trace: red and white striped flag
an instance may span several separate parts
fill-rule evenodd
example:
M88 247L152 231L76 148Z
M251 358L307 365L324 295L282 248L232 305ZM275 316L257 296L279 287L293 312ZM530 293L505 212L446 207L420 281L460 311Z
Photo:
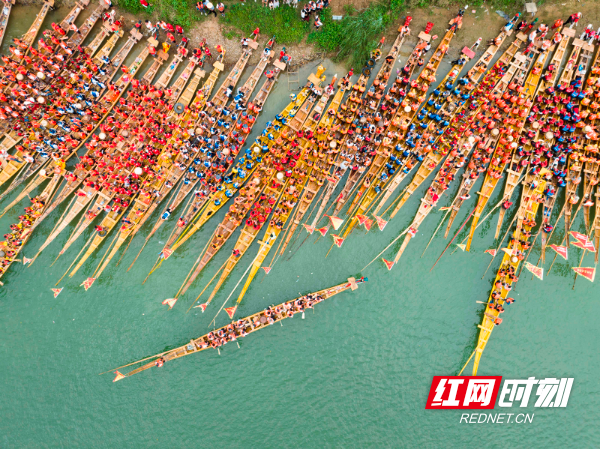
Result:
M566 260L568 260L568 248L565 246L563 246L551 244L550 247L555 251L562 257Z
M584 277L592 282L594 282L595 276L595 267L573 267L573 270L580 275Z

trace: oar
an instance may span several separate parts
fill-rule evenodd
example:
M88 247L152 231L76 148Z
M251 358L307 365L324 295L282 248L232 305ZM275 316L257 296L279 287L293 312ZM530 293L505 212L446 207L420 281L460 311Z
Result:
M458 374L458 376L461 376L464 370L474 355L475 355L476 351L477 350L474 350L463 367Z
M583 253L579 262L579 266L577 267L581 268L581 265L583 261L583 259L587 251L588 250L584 249ZM577 279L579 274L577 272L575 273L574 282L572 288L572 290L574 290L576 282ZM591 230L588 236L588 241L591 236L593 232L594 234L595 229L591 229ZM598 249L595 250L598 251Z
M451 245L456 238L458 234L464 227L476 210L478 208L474 208L467 218L463 223L455 235L452 239L448 244L444 250L440 255L432 267L431 266L430 272L433 270L439 261L447 250Z
M187 309L186 313L187 313L193 308L196 303L219 273L223 270L229 259L227 259L224 263L217 271L209 281L202 291L200 293L192 303L190 307ZM179 296L179 291L175 297L178 298ZM181 287L180 290L181 292Z

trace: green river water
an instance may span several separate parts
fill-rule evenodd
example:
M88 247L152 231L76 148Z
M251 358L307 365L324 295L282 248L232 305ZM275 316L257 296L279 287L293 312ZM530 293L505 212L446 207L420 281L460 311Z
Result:
M317 241L313 235L289 261L281 259L268 276L258 275L238 311L239 318L304 293L338 284L350 276L368 276L369 283L325 301L302 320L299 316L245 338L239 343L188 357L113 384L113 373L99 373L185 343L202 334L256 252L256 243L205 313L185 310L227 257L234 243L233 238L170 312L160 301L174 295L223 212L169 259L145 284L141 284L172 228L163 226L130 272L125 272L144 240L140 232L118 268L115 259L88 293L79 286L98 264L107 246L103 246L72 279L62 280L63 293L54 299L51 290L84 243L80 241L50 268L72 226L46 249L30 269L16 263L3 278L5 285L0 291L0 386L0 448L79 447L433 447L597 447L598 375L600 368L597 346L600 312L597 285L580 278L574 291L572 267L581 255L573 247L569 264L561 259L542 283L524 272L513 296L519 300L504 313L504 323L494 332L481 361L479 374L514 378L575 377L567 409L526 408L536 416L531 424L459 424L460 411L429 411L424 408L433 375L456 375L473 350L483 307L475 301L486 301L498 260L482 279L491 256L482 252L494 245L495 216L478 230L471 253L448 253L431 273L430 268L447 243L440 234L422 258L421 254L443 214L437 211L427 219L397 266L388 272L379 260L363 272L358 271L410 223L426 188L424 184L383 232L357 229L340 249L334 248L326 259L332 237ZM259 128L288 103L287 75L283 75L255 129ZM7 37L18 36L28 28L38 8L18 6L13 9ZM23 253L32 257L61 215L66 203L39 227ZM3 230L21 213L24 203L0 219ZM453 225L457 229L475 204L474 194ZM325 60L328 78L344 69ZM301 81L317 66L316 62L300 70ZM438 205L448 205L458 184ZM65 11L52 12L48 22L64 16ZM579 216L573 228L582 231L584 222ZM226 315L222 312L216 324L226 324ZM402 62L412 49L404 45ZM521 408L495 410L520 413ZM585 265L591 266L593 257L588 254ZM530 260L535 263L539 253L536 249ZM490 204L498 202L499 190Z

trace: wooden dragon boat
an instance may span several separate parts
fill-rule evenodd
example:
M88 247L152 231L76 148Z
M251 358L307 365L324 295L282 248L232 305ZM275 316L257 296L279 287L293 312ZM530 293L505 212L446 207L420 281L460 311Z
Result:
M519 138L523 117L512 117L495 149L488 167L482 186L478 193L479 197L474 212L465 250L469 250L479 219L487 203L500 179L507 164L511 167L518 168L521 162L522 155L515 150L519 145L514 141ZM508 96L509 103L514 95L523 103L519 109L519 114L523 105L530 103L529 109L533 104L532 99L536 93L530 89L526 91L523 84L525 75L526 75L537 53L531 49L527 49L520 60L518 65L514 66L515 70L514 80L511 86L518 89L512 89ZM495 101L502 110L509 105L504 96ZM517 37L518 47L526 40L526 36L520 32ZM541 73L534 75L539 81ZM528 84L533 85L533 78ZM537 69L543 68L538 64ZM527 115L527 110L522 112ZM513 181L518 182L518 177Z
M284 302L276 306L271 306L262 311L238 320L233 323L213 331L196 339L192 339L188 344L138 361L116 369L116 370L144 362L148 362L124 375L117 371L114 382L154 367L162 367L164 363L210 348L219 348L230 341L234 341L256 331L260 330L288 318L292 318L295 314L304 313L305 310L313 307L324 300L348 290L356 290L361 283L368 282L368 278L349 278L347 282Z
M462 17L460 13L456 18L451 21L451 26L445 34L431 58L416 80L412 81L406 97L402 102L388 130L389 141L382 145L363 180L361 185L348 210L353 211L353 216L342 234L343 240L347 237L359 221L359 217L364 215L375 199L389 181L389 169L385 166L391 161L390 157L400 141L414 142L415 136L411 124L425 99L425 95L431 83L435 82L435 75L443 58L449 49L449 45L456 32L462 25ZM402 152L394 163L404 164Z
M34 21L26 33L22 36L21 41L28 46L28 48L25 54L27 54L32 45L35 41L43 23L49 11L51 11L54 6L54 0L45 0L40 11L36 16Z
M536 187L524 186L522 196L521 205L517 213L517 225L510 243L504 254L498 274L493 282L494 287L490 293L483 316L482 323L477 326L480 330L477 345L475 350L461 371L461 374L474 354L473 375L476 375L482 354L494 328L503 322L499 315L504 312L504 306L513 302L508 296L518 280L516 274L520 264L524 257L524 253L530 245L528 240L531 235L531 228L535 221L539 205L539 201L542 197L546 182L543 177L548 170L541 170Z
M188 161L176 161L158 198L149 209L132 234L136 232L145 221L159 205L162 198L166 198L171 189L179 182L195 159L197 152L190 156ZM191 192L198 182L199 177L193 181L186 176L175 195L163 211L146 238L144 246L140 250L136 259L143 250L146 243L158 230L170 215L184 200ZM249 98L272 56L269 48L269 52L265 53L245 83L238 91L238 95ZM188 206L182 215L184 221L189 222L208 200L208 195L196 198L192 198ZM233 106L233 100L229 106L226 118L221 119L223 111L214 114L215 123L220 131L224 133L231 127L232 121L236 114L229 111ZM263 87L263 92L268 95L280 70L286 67L281 63L278 69L276 68L272 78L268 79ZM177 226L168 240L174 242L185 229ZM232 156L238 153L245 139L238 142ZM249 116L245 115L247 119L242 123L249 124L247 135L255 121L255 116L251 124L248 120ZM262 109L266 96L257 103ZM237 77L239 68L234 70L231 75ZM215 157L210 160L211 165L219 156L215 152ZM219 102L221 96L225 96L225 91L220 91ZM225 164L222 169L227 170L229 164ZM232 152L227 146L226 151ZM226 120L230 125L225 126ZM232 163L234 158L230 157ZM220 121L224 124L219 125ZM180 164L178 169L177 162Z
M184 174L186 170L180 168L185 162L182 157L179 165L166 162L170 169L161 180L159 185L153 185L151 189L155 191L160 190L160 193L157 198L137 198L133 207L124 221L128 224L122 228L108 256L103 257L103 260L94 273L94 278L97 279L120 248L134 231L139 228L157 207L161 199L167 196L170 192L172 188L181 178ZM248 81L248 85L244 87L244 92L250 93L256 84L256 79L260 77L265 66L262 62L257 65L260 70L255 70L253 74ZM236 65L228 77L225 82L229 89L237 83L244 66ZM219 89L217 93L210 103L212 108L216 108L219 104L225 104L227 99L227 89ZM247 61L252 52L250 49L242 56L241 60ZM160 87L166 87L165 83L161 78L157 84ZM179 193L183 192L189 193L192 189L184 189L183 186ZM190 160L186 168L194 161ZM183 72L180 77L185 75Z
M395 78L395 84L389 89L388 94L379 99L364 99L367 103L357 115L359 119L360 128L373 123L367 123L370 115L365 112L375 112L371 116L372 120L379 119L375 131L380 131L382 135L391 126L391 122L406 95L406 89L416 68L422 66L424 62L422 57L431 39L429 33L433 27L433 23L428 22L424 31L419 33L417 43L402 70ZM339 183L356 158L358 148L364 146L364 140L361 144L353 139L348 139L347 134L349 129L343 128L343 139L336 140L334 149L336 153L331 164L330 175L326 177L328 183L316 214L308 228L314 230ZM341 193L342 197L335 200L342 200L342 207L345 202L350 191L363 174L364 170L358 173L358 169L352 171L346 184L346 191ZM409 24L412 18L408 17L403 25L398 30L401 43L410 32ZM385 61L373 84L379 81L378 87L388 83L381 80L387 75L388 65ZM391 59L400 48L394 45L385 59ZM353 87L354 91L365 82L361 78ZM361 76L370 75L370 69L367 67ZM368 153L375 153L374 149L369 145ZM340 126L335 122L332 129L334 131ZM346 101L346 106L353 98L349 97ZM350 121L357 130L358 125ZM366 97L372 92L370 88ZM366 107L372 110L367 111ZM380 51L378 47L375 51Z
M489 152L495 151L491 158L494 168L488 171L486 179L490 184L484 182L485 187L492 188L498 180L499 168L503 169L512 151L514 160L524 157L519 152L530 153L543 151L542 144L538 141L536 136L541 128L541 124L535 118L536 113L530 113L531 107L526 110L528 115L525 121L511 113L506 119L511 120L516 120L516 124L524 127L524 129L515 128L522 138L511 133L511 137L505 139L498 134L494 146L486 145ZM538 92L543 92L557 80L558 70L570 38L566 37L560 44L549 65L549 69L541 78L537 87L532 85L529 89L535 89L535 94L531 96L534 104L538 102L537 98ZM465 173L465 178L452 205L452 215L456 216L465 199L470 197L469 193L474 184L471 180L475 173L485 171L485 166L471 163L468 165L473 168L467 169ZM536 76L534 68L528 79L533 83ZM515 146L515 138L522 147L514 151L510 146ZM447 227L445 237L449 234L452 219ZM479 204L474 213L481 212L481 204ZM527 89L527 80L522 88ZM544 65L538 65L540 72ZM513 182L520 182L518 176ZM513 159L511 166L516 166ZM501 139L500 145L496 142Z
M15 3L15 0L8 0L3 2L3 6L0 12L0 45L2 44L8 23L12 7Z
M529 163L530 156L526 154L533 154L532 146L534 139L537 134L539 127L535 130L529 130L533 137L523 136L521 140L525 139L525 149L521 152L517 149L513 151L511 160L507 170L507 177L503 197L503 205L510 201L512 194L519 183L524 171ZM524 86L527 99L533 99L543 85L544 81L541 76L544 65L548 56L554 49L555 45L553 45L546 51L540 51L536 58L532 69ZM574 37L575 33L573 29L563 29L564 36L559 43L552 60L555 66L559 67L562 60L566 52L566 48L570 38ZM508 209L504 206L500 208L495 238L499 236L505 214ZM516 140L524 129L525 121L521 121L521 126L517 128L518 135L514 136ZM529 54L536 52L536 48L532 48ZM555 35L561 35L558 31Z

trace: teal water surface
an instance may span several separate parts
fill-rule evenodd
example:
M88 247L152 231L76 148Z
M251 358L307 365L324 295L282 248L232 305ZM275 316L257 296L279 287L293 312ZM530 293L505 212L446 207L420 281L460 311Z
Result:
M428 271L448 242L438 235L422 258L421 254L443 214L437 211L428 218L398 264L389 272L379 260L361 273L361 269L411 222L425 188L424 184L383 232L357 229L340 249L334 248L326 258L332 238L309 238L290 260L280 259L268 276L258 275L238 311L238 316L247 316L269 305L342 282L349 276L367 275L370 282L326 301L302 320L299 316L252 335L236 344L184 358L113 384L113 374L97 374L184 343L208 331L208 325L256 253L256 244L238 266L206 312L185 311L227 257L238 232L170 312L160 301L175 294L223 213L204 228L142 285L171 228L164 225L130 272L124 272L141 246L149 225L134 240L119 267L114 261L87 293L79 285L97 266L108 245L104 245L73 278L61 281L62 294L54 299L51 289L83 246L82 240L50 267L72 227L47 248L30 269L16 263L3 278L5 285L0 291L1 364L0 448L75 447L442 447L594 447L598 438L599 358L597 354L599 311L597 285L580 278L572 291L572 269L580 255L573 248L570 263L560 260L542 283L524 272L515 291L516 304L508 308L502 325L495 330L481 361L479 374L514 378L575 377L568 409L525 409L535 415L533 424L459 424L460 411L427 411L424 407L433 375L456 375L474 348L483 307L475 301L486 301L498 262L482 277L491 257L482 251L492 247L496 216L478 230L471 253L449 251L432 272ZM64 210L65 204L38 228L23 253L32 258ZM283 76L256 128L288 103L287 79ZM24 7L16 6L9 28L9 36L22 34L36 10L18 16ZM3 230L18 217L25 203L0 219ZM455 230L466 218L475 200L474 196L456 219ZM327 60L328 77L344 71ZM301 69L300 79L316 67L315 63ZM449 205L456 186L438 205ZM573 229L583 230L580 216ZM217 325L228 322L221 313ZM539 254L535 250L530 261L535 262ZM516 408L496 412L521 412ZM58 10L50 21L62 16Z

